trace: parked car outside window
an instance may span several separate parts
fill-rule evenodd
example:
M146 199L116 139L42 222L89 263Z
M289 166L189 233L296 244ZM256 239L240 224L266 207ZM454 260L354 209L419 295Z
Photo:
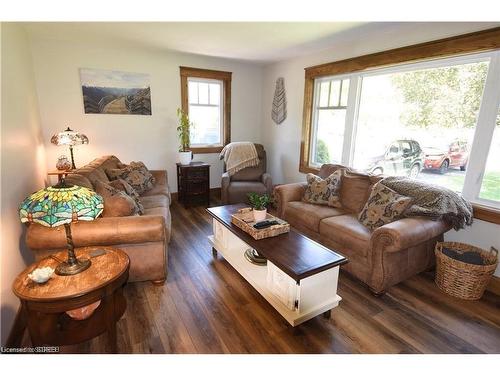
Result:
M383 155L373 157L370 161L370 165L366 171L376 175L381 174L405 176L409 176L411 178L416 178L423 167L424 159L424 154L418 142L414 140L397 140L392 142Z
M449 144L441 146L427 147L424 148L425 157L424 166L425 170L435 170L442 174L446 173L449 168L458 168L462 171L465 171L468 161L469 151L468 142L461 140L455 140Z

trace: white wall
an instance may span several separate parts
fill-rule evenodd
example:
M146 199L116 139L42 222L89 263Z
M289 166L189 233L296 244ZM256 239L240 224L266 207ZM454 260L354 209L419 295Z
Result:
M228 71L232 71L231 140L236 141L261 141L261 111L262 67L237 61L171 52L162 52L136 47L114 47L110 45L96 45L55 40L41 40L34 37L32 42L37 90L40 106L41 121L46 145L48 169L54 169L57 156L69 152L63 148L50 144L50 136L68 126L89 136L90 144L75 147L75 159L77 166L81 166L95 158L107 154L115 154L124 162L142 160L150 169L167 169L171 191L177 191L175 165L177 161L178 141L176 130L177 123L176 110L181 104L179 66L187 66ZM151 82L152 116L101 114L84 114L79 72L79 68L93 68L117 70L150 74ZM211 164L211 187L219 187L223 165L216 154L195 155L195 160L202 160Z
M376 52L411 44L448 37L493 27L499 24L480 24L476 23L428 24L423 25L392 23L375 25L369 24L358 28L358 35L346 37L333 48L310 56L279 62L265 67L264 72L262 112L263 116L262 123L263 127L262 134L263 142L268 153L268 168L273 177L274 183L287 183L305 180L305 176L298 171L302 124L304 79L304 68L315 65ZM457 232L451 230L446 236L446 240L466 242L487 249L492 245L500 249L500 225L493 224L476 220L471 228ZM275 82L278 77L284 77L287 100L288 117L282 124L277 125L271 121L271 108L274 92ZM500 265L496 271L496 275L500 276Z
M46 177L44 148L42 138L31 55L28 37L24 30L19 25L3 23L1 27L1 149L1 218L2 248L0 252L1 276L1 341L4 346L10 330L19 304L11 289L13 279L33 260L31 252L24 245L24 229L18 218L18 205L27 195L44 186L44 177Z
M464 230L457 231L451 230L445 234L445 241L450 241L468 243L486 250L490 250L491 245L500 251L500 225L475 219L472 226ZM500 277L500 266L498 266L495 272L495 276Z

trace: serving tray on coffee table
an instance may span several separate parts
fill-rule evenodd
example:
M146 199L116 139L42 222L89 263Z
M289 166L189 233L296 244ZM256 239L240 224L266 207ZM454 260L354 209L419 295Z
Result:
M290 225L285 221L268 213L265 220L274 220L278 222L278 224L265 228L261 229L257 229L252 226L257 223L254 219L252 209L250 208L242 208L235 213L231 215L231 223L233 224L247 233L255 239L258 240L266 238L273 237L286 233L290 231Z

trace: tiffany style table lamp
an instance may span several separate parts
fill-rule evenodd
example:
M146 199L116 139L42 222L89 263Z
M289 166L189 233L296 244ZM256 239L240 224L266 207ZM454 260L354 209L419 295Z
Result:
M73 130L68 127L67 129L52 136L50 142L58 146L65 145L69 146L70 152L71 157L72 169L76 169L73 152L73 146L84 144L88 144L89 141L87 136L79 132Z
M66 235L68 254L68 259L57 266L55 272L59 275L73 275L81 272L87 269L91 263L89 259L77 259L75 255L73 241L71 231L71 223L79 221L91 221L98 217L103 211L103 198L94 192L86 188L75 185L66 185L63 179L61 183L38 191L27 197L21 204L19 210L21 222L37 223L49 227L53 227L64 225Z

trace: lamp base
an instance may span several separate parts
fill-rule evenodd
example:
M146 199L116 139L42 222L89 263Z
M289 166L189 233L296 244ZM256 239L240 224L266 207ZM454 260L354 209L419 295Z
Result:
M74 275L79 273L82 272L90 267L91 263L90 259L77 259L75 264L71 264L67 262L66 261L59 264L56 268L55 273L58 275L63 276Z

